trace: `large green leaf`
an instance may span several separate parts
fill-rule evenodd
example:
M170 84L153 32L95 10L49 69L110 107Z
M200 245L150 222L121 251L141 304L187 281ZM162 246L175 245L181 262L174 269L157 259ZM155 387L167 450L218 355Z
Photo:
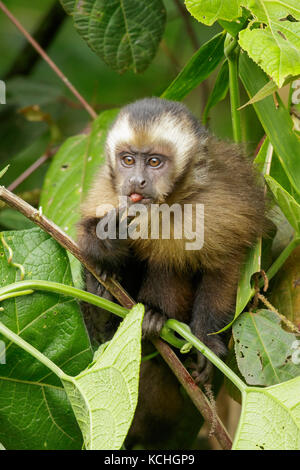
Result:
M74 378L68 377L62 379L83 434L86 450L115 450L120 449L126 436L134 415L138 397L139 370L141 359L141 330L144 311L143 305L138 304L130 311L121 324L115 335L106 348L102 348L97 357L94 364Z
M241 7L247 7L254 18L255 24L253 28L253 21L239 33L239 42L241 46L249 55L271 77L280 88L288 76L296 76L300 74L300 22L295 20L300 20L300 8L298 0L233 0L185 0L186 5L191 14L199 21L210 26L218 19L221 24L225 20L223 27L231 32L231 34L236 35L235 22L243 25L247 14L242 18L238 18L241 14Z
M112 0L108 2L104 0L83 0L79 2L74 0L60 0L68 14L73 16L74 24L79 33L87 42L90 47L111 67L120 73L132 68L136 72L141 72L145 70L155 55L165 27L166 13L162 0Z
M242 48L247 51L250 57L261 66L264 71L273 78L274 82L281 88L286 78L290 76L297 76L300 72L300 23L287 21L282 22L279 18L277 21L272 21L270 28L264 29L259 28L250 30L248 29L241 31L239 35L239 42Z
M224 46L225 36L223 33L219 33L210 40L201 46L199 50L196 52L178 75L162 95L162 98L180 101L197 86L204 80L206 79L222 60L224 57Z
M265 25L265 28L253 29L248 29L241 32L239 36L239 40L241 47L247 51L250 57L262 67L265 72L271 76L278 86L282 86L285 79L289 76L294 76L300 74L300 23L294 20L300 20L300 3L296 0L247 0L247 6L251 11L258 22Z
M243 394L243 399L242 410L238 428L236 432L232 449L237 450L300 450L300 376L283 383L265 388L247 387Z
M185 0L186 7L189 11L198 21L203 23L207 25L211 25L217 20L221 19L225 20L230 21L240 16L241 14L240 0Z
M87 134L83 134L67 139L58 152L52 162L45 179L40 202L44 214L58 225L68 234L73 238L76 238L76 230L75 225L79 218L79 211L80 205L90 186L97 169L104 159L104 147L107 130L118 112L117 109L103 112L93 123L91 132ZM72 272L75 285L80 285L80 263L72 257Z
M300 142L293 130L293 123L288 111L283 105L278 97L278 107L276 107L273 98L270 96L262 100L253 104L253 106L268 137L273 146L278 158L290 181L296 190L300 195ZM244 53L240 55L239 67L240 76L250 98L254 96L269 80L265 73Z
M43 365L18 347L1 337L6 345L5 364L0 363L0 440L7 449L77 449L81 447L81 435L65 392L58 378ZM89 341L77 302L57 294L36 292L29 295L1 301L1 306L4 310L0 312L0 319L8 328L33 345L52 360L68 374L75 375L84 369L90 361L92 355ZM39 229L35 229L13 232L3 232L4 239L13 251L12 263L23 265L25 272L25 279L43 279L71 285L72 281L68 258L64 250L51 238ZM8 252L1 242L0 251L1 287L20 280L20 269L16 266L8 263Z
M251 385L263 385L268 386L280 383L288 380L300 375L300 365L293 363L292 356L293 351L292 347L297 339L295 335L287 332L282 329L280 323L280 318L273 312L266 310L261 310L256 313L246 312L242 314L233 326L233 334L235 342L235 349L238 366L247 383Z

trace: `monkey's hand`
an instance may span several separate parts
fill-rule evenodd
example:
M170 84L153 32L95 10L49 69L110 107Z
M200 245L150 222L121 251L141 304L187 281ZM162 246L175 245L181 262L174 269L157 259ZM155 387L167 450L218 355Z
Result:
M81 220L78 225L79 231L78 243L81 249L85 254L94 264L99 266L100 272L104 271L109 274L117 274L126 261L130 256L130 252L127 234L128 221L125 213L123 218L124 208L117 208L110 211L101 218L97 217L89 217Z
M149 339L157 337L161 336L160 335L160 333L164 324L167 319L166 316L165 316L158 312L145 306L145 313L143 322L142 327L142 335L143 339Z
M187 367L191 369L191 374L197 384L204 385L212 382L213 372L213 364L201 353L198 350L196 353L196 359L194 362L191 357L187 362ZM227 351L225 346L223 342L220 337L213 335L215 336L206 336L206 338L198 338L216 354L220 357L225 355Z

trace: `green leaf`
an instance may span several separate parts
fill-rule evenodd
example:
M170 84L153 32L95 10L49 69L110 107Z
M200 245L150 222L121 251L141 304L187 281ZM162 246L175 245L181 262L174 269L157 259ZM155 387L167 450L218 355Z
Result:
M241 1L237 0L185 0L185 3L188 10L198 21L203 23L207 25L211 25L217 20L221 19L225 20L230 21L240 16L242 11L240 5Z
M243 394L243 399L242 410L239 425L237 429L232 449L235 450L300 450L300 401L299 397L300 383L300 377L297 377L284 383L265 388L247 387Z
M253 274L260 271L261 255L261 240L254 245L254 246L250 248L247 255L246 260L242 267L239 283L237 291L236 309L235 314L235 318L242 312L251 298L253 289L251 285L251 279Z
M7 449L81 449L82 438L69 402L59 379L42 364L20 348L1 337L6 345L4 364L0 362L0 440ZM76 375L86 367L91 360L92 353L89 341L77 302L64 296L47 292L36 292L29 295L1 301L1 306L4 310L0 312L0 321L22 338L30 343L69 374ZM0 243L0 285L5 286L20 280L20 270L17 263L22 265L25 271L25 279L40 279L72 285L72 280L68 258L65 251L48 235L39 229L35 229L13 232L3 232L4 239L13 252L12 264L8 264L8 250Z
M132 68L136 72L143 72L151 62L156 52L164 31L166 14L162 0L121 0L112 0L108 2L104 0L83 0L79 2L72 0L60 0L68 14L72 15L75 27L94 52L112 68L120 73Z
M279 22L273 24L274 30L259 29L247 30L241 31L239 35L239 42L242 48L247 51L248 55L261 66L264 71L273 78L274 82L281 88L286 78L290 76L296 76L300 74L300 23L288 22L284 28Z
M259 171L264 175L269 174L274 179L295 199L297 203L300 203L300 194L297 193L294 188L291 184L277 156L272 147L268 138L266 137L254 161L254 164Z
M287 219L298 235L300 235L300 206L294 198L278 183L270 176L266 175L265 174L265 178L279 206L283 212Z
M0 172L0 178L4 177L3 176L7 171L10 165L9 164L5 166Z
M85 448L91 450L115 450L120 449L126 436L134 415L138 397L139 370L141 359L141 329L144 312L144 305L138 304L128 313L111 341L101 353L96 355L96 361L92 366L73 378L65 378L63 382L84 437Z
M7 208L0 211L0 226L4 227L5 229L12 230L19 230L31 228L36 227L36 225L19 212L15 210Z
M266 137L263 142L260 148L258 153L255 158L254 162L254 166L256 167L258 171L264 175L269 173L271 164L272 163L267 160L267 155L270 148L269 146L271 145L268 138ZM272 153L272 158L273 156L273 151Z
M300 375L300 364L295 364L292 360L293 346L297 340L296 336L283 330L280 323L280 319L276 313L266 310L261 310L255 313L244 312L233 325L233 334L235 342L235 349L238 366L247 383L251 385L262 385L269 386L283 382Z
M47 173L42 191L40 203L43 209L43 213L57 224L69 235L73 238L76 238L76 223L80 218L79 208L88 189L99 166L104 160L104 148L107 131L117 114L118 109L103 112L93 123L91 132L88 134L83 134L67 139L54 158ZM80 285L81 273L80 263L70 255L73 278L75 285Z
M271 79L267 84L262 87L252 98L238 109L242 109L249 105L259 101L272 94L278 90L278 87Z
M218 21L221 27L234 37L236 37L241 29L243 29L250 15L250 12L244 8L242 8L242 16L232 21L220 20Z
M225 331L231 326L246 306L250 300L253 295L253 288L251 284L252 275L260 271L261 259L261 240L249 249L245 261L241 269L237 292L236 299L236 303L235 314L233 320L221 330L216 333L219 333Z
M223 33L219 33L203 45L200 48L192 57L182 70L162 95L162 98L180 101L211 74L224 57L224 44L225 36Z
M203 124L207 124L208 115L211 109L219 102L226 98L229 86L229 76L228 63L226 60L222 65L216 79L214 87L207 101L205 108L203 112L203 116L202 118Z
M248 0L248 6L256 18L257 22L265 24L266 28L251 29L247 29L240 32L239 37L239 42L241 46L255 62L259 64L266 73L271 76L276 84L281 87L288 76L297 76L300 72L300 23L289 18L288 15L292 15L294 19L300 19L300 12L299 3L294 0L289 0L283 1L275 0L271 2L267 0Z
M253 104L253 106L264 129L271 142L278 157L291 183L294 187L296 191L300 194L300 142L293 130L293 123L288 111L283 105L278 96L278 107L276 107L273 98L270 96L262 100ZM269 80L263 71L244 53L240 55L239 66L240 77L250 98L254 96Z

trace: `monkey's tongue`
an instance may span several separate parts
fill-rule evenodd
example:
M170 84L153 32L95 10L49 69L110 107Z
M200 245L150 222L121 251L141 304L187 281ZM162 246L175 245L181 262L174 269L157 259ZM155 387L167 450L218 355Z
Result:
M143 196L140 194L136 193L132 193L129 197L130 197L131 201L135 203L138 202L143 199Z

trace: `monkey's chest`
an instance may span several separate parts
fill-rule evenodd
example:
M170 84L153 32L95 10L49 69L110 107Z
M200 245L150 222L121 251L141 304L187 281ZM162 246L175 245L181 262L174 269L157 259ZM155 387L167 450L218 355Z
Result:
M163 269L173 270L179 273L185 272L194 274L198 272L201 267L200 255L200 251L191 251L187 249L185 240L179 239L164 240L164 239L138 239L131 242L131 247L134 254L139 260L154 264L159 266Z
M177 269L173 269L169 264L160 258L152 258L138 262L143 267L138 276L136 270L134 277L138 282L138 293L133 296L146 305L163 313L170 318L174 318L184 322L189 322L191 318L191 314L195 295L198 274L195 274L191 271L181 271ZM133 257L136 261L136 252Z

